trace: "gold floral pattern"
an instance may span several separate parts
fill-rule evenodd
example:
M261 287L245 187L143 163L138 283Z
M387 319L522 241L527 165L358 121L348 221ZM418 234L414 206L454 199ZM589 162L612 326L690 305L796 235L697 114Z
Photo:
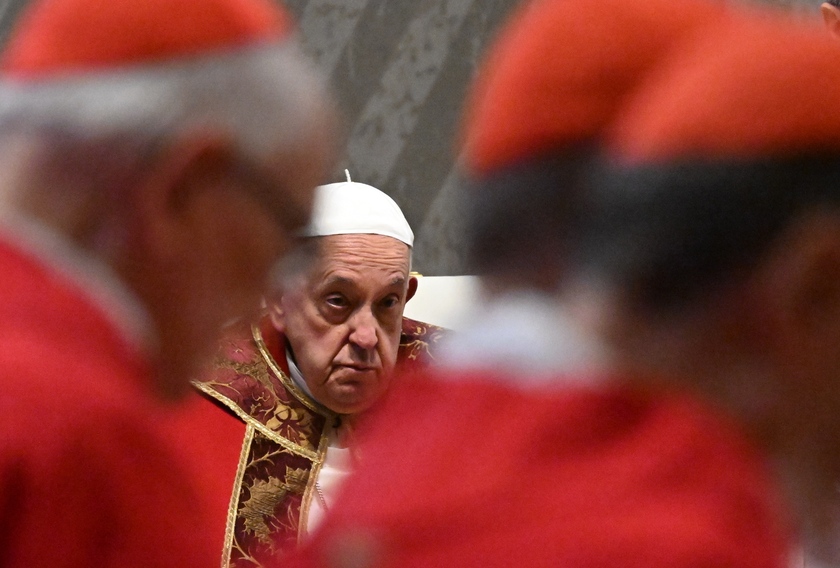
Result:
M326 427L336 416L317 411L318 405L305 397L289 378L285 354L285 339L272 327L267 317L263 317L257 325L251 326L244 322L232 326L221 341L212 376L196 385L199 390L221 402L249 426L237 479L238 495L232 501L228 527L229 537L223 556L223 567L257 567L276 563L284 552L295 546L302 533L314 483L326 450ZM442 328L405 318L397 362L402 368L426 361L432 356L433 347L446 332Z
M398 361L404 365L408 362L423 362L433 358L434 346L448 333L444 328L403 317L403 327L399 350Z
M309 470L298 468L293 468L286 466L286 479L288 490L298 493L303 494L307 485L310 472Z
M246 533L255 535L262 543L271 544L270 531L265 519L269 516L273 516L275 507L285 496L287 491L284 485L279 479L270 476L267 481L259 480L252 480L252 484L246 488L251 497L242 502L238 514L243 519Z

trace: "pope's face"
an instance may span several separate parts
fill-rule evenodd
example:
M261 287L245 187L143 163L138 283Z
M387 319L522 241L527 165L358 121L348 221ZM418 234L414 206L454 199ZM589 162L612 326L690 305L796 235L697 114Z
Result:
M339 414L357 414L370 408L388 389L399 346L403 309L416 284L409 280L410 250L406 244L387 236L364 234L320 237L318 260L311 271L285 290L279 302L272 307L272 318L277 329L285 334L295 360L312 394L324 406Z

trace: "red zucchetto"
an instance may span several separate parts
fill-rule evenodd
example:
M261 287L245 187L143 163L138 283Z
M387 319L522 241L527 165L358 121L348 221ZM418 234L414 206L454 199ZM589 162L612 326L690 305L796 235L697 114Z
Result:
M9 42L2 60L3 74L17 78L33 78L158 62L164 60L221 50L282 38L291 29L291 19L276 3L269 0L44 0L34 4L23 16Z
M464 131L464 155L468 172L479 176L522 159L598 136L624 99L651 66L665 55L671 46L696 30L723 17L727 9L719 2L689 1L675 4L670 0L647 0L636 2L621 0L536 0L524 8L503 31L482 68L476 88L469 99Z
M837 65L838 47L821 26L811 26L777 17L764 17L730 23L683 47L631 101L614 124L609 143L610 152L627 161L665 161L673 159L694 159L780 157L793 154L840 151L840 108L836 103L840 98L840 69Z

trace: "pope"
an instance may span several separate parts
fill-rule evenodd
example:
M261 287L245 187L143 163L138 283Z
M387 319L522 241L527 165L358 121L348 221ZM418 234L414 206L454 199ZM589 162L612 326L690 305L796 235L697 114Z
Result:
M350 181L318 186L311 223L303 233L303 244L284 264L273 283L264 315L255 321L243 321L227 330L216 357L215 368L195 386L222 410L205 400L196 401L180 426L193 435L194 451L206 450L193 461L209 479L206 492L215 498L219 537L224 534L223 564L233 566L264 565L295 548L320 522L335 500L336 492L355 465L355 433L358 422L386 397L396 373L429 361L443 333L438 327L402 317L404 308L417 289L418 281L410 273L413 232L397 204L385 193L369 185Z

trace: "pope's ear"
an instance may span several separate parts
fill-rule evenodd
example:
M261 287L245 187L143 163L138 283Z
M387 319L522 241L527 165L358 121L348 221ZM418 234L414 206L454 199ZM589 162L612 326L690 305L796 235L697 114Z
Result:
M416 277L413 276L409 278L407 291L406 298L406 303L413 298L416 293L418 286L419 282Z
M840 39L840 8L824 1L820 8L826 27L835 37Z
M269 298L267 304L269 317L272 324L275 329L281 332L285 331L285 321L284 312L279 298Z

